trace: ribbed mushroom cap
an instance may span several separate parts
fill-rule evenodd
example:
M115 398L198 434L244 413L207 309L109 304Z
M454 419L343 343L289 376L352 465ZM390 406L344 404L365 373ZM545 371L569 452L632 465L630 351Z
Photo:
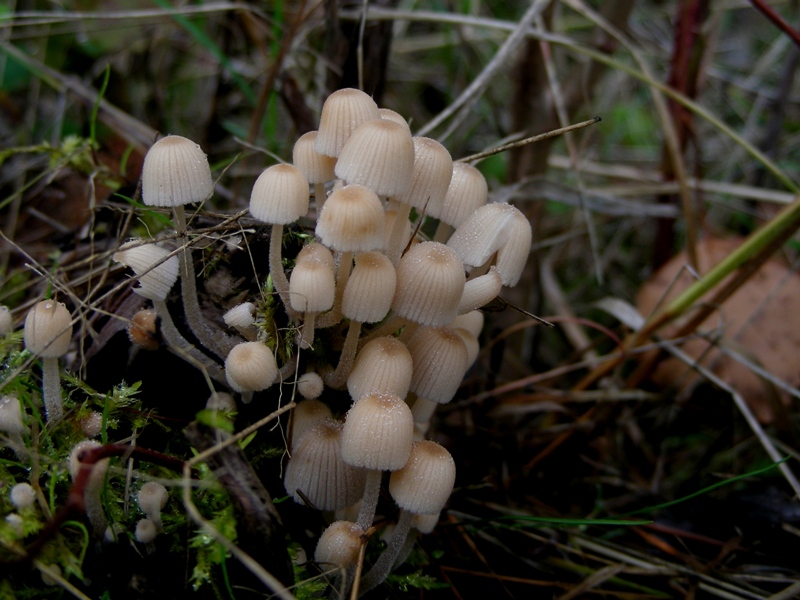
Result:
M414 369L410 389L419 396L440 403L447 403L453 398L468 367L468 352L463 340L455 331L445 327L426 327L418 330L407 345L413 361Z
M326 261L313 258L309 258L297 262L291 274L289 282L289 295L292 308L300 313L320 313L333 307L335 294L335 275L333 270Z
M376 194L370 188L360 185L352 184L335 190L328 198L316 223L316 233L325 245L334 250L344 252L356 252L377 250L384 247L384 234L385 218L383 206Z
M413 365L412 358L405 344L393 337L378 337L365 344L356 357L354 365L347 380L348 391L354 400L368 394L386 392L403 398L407 395L413 372Z
M298 391L303 398L310 399L316 399L321 395L324 389L324 383L322 378L318 373L310 371L298 378L297 383L297 387Z
M278 368L272 351L266 346L259 342L244 342L233 347L225 361L226 379L231 388L238 392L261 391L271 386L278 377Z
M466 219L455 231L447 242L448 247L454 249L465 265L476 267L485 264L492 256L506 241L515 220L515 211L519 212L513 206L503 203L486 204L479 208Z
M488 197L488 185L482 173L475 167L466 163L456 162L453 166L452 177L439 216L440 220L454 227L458 227L477 209L486 204Z
M482 331L485 319L483 313L477 310L473 310L473 311L460 315L452 322L447 326L454 329L463 328L470 332L474 337L478 338Z
M291 460L287 464L284 480L285 490L299 503L304 503L300 492L319 510L334 510L346 507L357 501L363 495L366 472L347 464L342 459L341 446L342 424L332 419L326 419L305 433L294 448Z
M335 270L335 263L332 252L328 248L321 244L314 242L304 245L295 259L296 264L299 264L307 260L314 260L323 262L326 266L332 270Z
M419 441L414 444L407 464L401 469L392 473L389 485L390 492L395 501L402 509L415 514L438 514L444 506L452 491L455 480L455 464L449 452L434 441Z
M499 248L495 264L505 286L514 287L518 282L529 257L532 241L532 229L529 221L518 209L514 208L512 222L506 237L505 243Z
M295 143L293 150L293 157L292 161L295 166L302 171L309 183L323 183L335 179L334 168L336 162L336 158L332 156L328 156L318 153L314 146L318 131L311 131L302 135Z
M413 141L415 154L411 185L408 191L397 199L420 210L433 217L438 217L441 212L453 171L453 162L449 151L438 141L425 137L414 137Z
M460 300L464 290L465 278L462 262L453 250L442 244L435 242L423 242L411 248L400 260L397 267L397 288L392 307L399 315L422 325L438 326L447 324L456 317Z
M387 120L392 121L399 124L403 126L410 131L410 127L406 119L402 115L395 111L387 108L379 108L380 118Z
M300 401L292 412L292 445L296 446L303 434L328 419L332 419L332 413L329 407L323 402L313 398Z
M255 322L255 314L256 306L251 302L245 302L235 306L226 312L223 316L223 320L228 327L241 328L246 328L252 326Z
M349 319L362 323L375 323L383 319L389 311L396 291L396 276L395 269L390 260L383 254L376 252L367 252L356 255L355 260L355 265L346 284L343 296L342 307L343 314Z
M131 240L122 246L113 256L113 260L131 268L138 277L138 287L132 288L134 292L148 299L160 301L165 300L170 290L177 280L179 273L180 264L177 256L166 258L171 252L154 244L142 244L140 240Z
M467 368L473 365L479 354L480 350L480 345L478 340L469 330L462 328L453 328L452 326L448 327L454 330L461 338L464 343L467 350Z
M142 200L148 206L172 207L202 201L211 196L213 189L213 183L207 158L198 144L184 137L173 135L169 135L157 141L146 154L142 172Z
M423 534L428 534L432 532L438 523L440 516L440 512L433 514L415 514L412 520L412 527Z
M315 150L321 154L334 157L339 156L346 142L357 127L367 121L380 118L380 113L376 103L366 94L358 89L346 88L334 92L328 96L323 105L320 117L320 122L315 143Z
M362 396L353 405L347 415L342 435L342 457L345 462L353 466L374 470L396 470L405 465L411 449L413 432L413 419L410 408L402 399L393 394L381 393Z
M71 316L65 305L54 300L44 300L37 303L27 314L24 329L24 339L26 348L33 354L46 358L58 358L67 352L72 333Z
M251 195L249 206L249 211L254 218L265 223L283 225L293 223L308 212L310 195L308 181L302 171L292 165L282 164L276 164L264 170L255 182Z
M459 314L468 313L485 305L497 297L502 288L503 282L496 267L492 265L489 272L470 280L466 282L463 294L459 304L458 310Z
M409 188L411 183L414 163L414 145L409 131L401 125L388 120L376 119L364 123L357 128L350 137L342 150L335 168L336 175L350 184L360 184L370 188L378 195L395 197L404 194Z
M361 538L364 533L362 529L354 523L347 521L336 521L325 530L318 541L314 557L316 562L323 565L331 565L343 569L352 566L357 563L361 545Z

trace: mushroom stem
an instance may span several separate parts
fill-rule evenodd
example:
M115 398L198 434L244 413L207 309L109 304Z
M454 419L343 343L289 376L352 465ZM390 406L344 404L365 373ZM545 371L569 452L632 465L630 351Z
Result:
M339 362L335 370L326 377L326 383L329 387L338 388L343 386L348 377L353 366L359 339L362 324L360 322L351 320L340 357Z
M433 240L434 241L446 244L447 241L452 234L454 230L452 226L445 222L440 220L434 235Z
M289 282L283 269L282 260L282 245L283 225L279 224L273 224L270 241L269 260L270 272L276 291L278 292L286 311L290 318L295 318L298 313L291 308L289 292Z
M372 568L361 580L358 593L362 594L372 589L384 581L390 572L400 552L404 547L410 531L413 518L413 513L406 510L401 510L399 519L388 545L386 549Z
M318 320L317 328L324 328L331 327L339 323L342 317L342 307L344 291L351 272L354 252L341 252L339 258L339 264L336 277L336 283L334 301L333 307Z
M192 332L203 346L221 358L225 358L234 344L223 334L218 335L203 317L200 308L197 293L192 252L188 244L185 214L183 204L173 207L176 228L178 233L178 242L184 250L179 257L181 279L182 299L187 322Z
M314 183L314 193L316 201L316 213L319 217L325 202L326 198L325 183Z
M56 421L63 416L63 408L61 396L60 380L60 376L57 357L42 357L43 381L43 396L46 420L48 422Z
M370 469L367 473L364 492L356 524L365 531L370 528L375 514L379 497L382 474L381 470Z
M188 342L177 329L173 321L169 312L165 301L161 300L153 300L155 310L157 315L161 320L161 331L171 350L189 362L198 363L200 367L206 369L210 377L216 381L221 383L226 384L225 374L219 366L208 358L205 354Z
M316 317L318 313L314 312L309 312L304 314L304 322L303 322L301 338L298 346L302 349L307 349L312 347L314 339Z
M405 225L410 213L411 206L400 202L397 206L397 210L391 233L387 245L387 257L391 260L392 264L396 267L400 259L404 249L402 236Z

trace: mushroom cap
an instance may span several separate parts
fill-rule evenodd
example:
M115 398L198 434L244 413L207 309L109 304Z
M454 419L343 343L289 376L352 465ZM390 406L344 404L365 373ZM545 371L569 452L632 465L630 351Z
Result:
M321 154L335 157L339 156L346 142L357 127L366 121L380 118L380 113L376 104L372 98L362 91L352 88L345 88L334 92L328 96L323 105L320 117L320 122L315 143L315 150Z
M72 333L71 316L65 305L54 300L44 300L37 303L27 314L24 329L24 339L26 348L33 354L46 358L58 358L67 352Z
M231 388L237 392L260 391L270 387L278 377L278 370L274 355L268 347L259 342L244 342L233 347L225 361L226 379Z
M474 310L467 313L460 315L452 322L447 326L453 329L462 328L470 332L474 337L478 338L482 331L485 319L483 313L478 310Z
M214 391L207 400L206 405L206 410L236 412L237 409L234 397L230 393L219 391Z
M73 480L77 477L80 472L82 464L79 457L84 450L89 450L103 446L99 442L92 440L84 440L76 444L71 451L68 460L68 469ZM109 458L104 458L91 465L91 472L88 479L87 488L99 489L102 485L105 478L105 474L110 460Z
M166 258L171 252L155 244L146 243L142 245L141 240L131 240L122 246L113 256L113 260L131 268L138 277L139 286L132 288L134 292L148 299L161 301L165 300L170 290L177 280L179 273L180 264L177 255Z
M335 521L321 535L316 548L314 558L317 563L332 565L342 569L355 565L358 560L361 546L361 538L364 532L361 528L354 523L347 521Z
M265 223L283 225L293 223L308 212L310 194L308 182L303 172L296 167L286 164L277 164L269 167L260 174L255 183L250 197L249 210L254 218Z
M392 121L380 119L376 119L362 124L354 131L343 148L335 168L335 174L349 184L361 184L371 189L378 195L395 197L406 193L411 184L414 162L414 145L408 129Z
M375 323L382 320L390 310L396 289L396 274L395 269L388 257L378 252L366 252L355 255L355 264L345 287L342 302L342 312L347 318L362 323Z
M12 434L20 434L24 432L25 428L23 420L23 413L20 401L15 395L5 395L0 398L0 431Z
M406 119L402 115L395 111L387 108L379 108L380 119L389 120L399 124L405 127L410 133L410 127Z
M512 287L516 285L520 278L529 257L532 243L532 229L530 223L523 213L513 207L513 218L508 230L505 242L498 250L495 264L505 286Z
M440 220L454 227L458 227L477 209L486 204L488 197L488 185L482 173L474 166L461 162L454 162L453 167L452 177L438 216Z
M10 333L13 329L13 321L12 314L8 307L4 305L0 305L0 336L4 336Z
M324 383L322 378L317 372L309 371L298 378L297 383L297 387L298 391L303 398L310 399L316 399L321 395L324 389Z
M168 491L162 484L155 482L147 482L142 486L137 495L137 502L141 510L153 521L157 521L161 511L166 505L168 498Z
M397 287L392 307L399 315L419 324L430 326L440 326L451 322L457 315L459 303L464 292L465 276L462 262L454 251L443 244L436 242L423 242L412 247L400 260L397 267Z
M142 200L148 206L171 207L202 201L210 197L213 191L213 182L207 157L198 144L182 136L170 135L159 139L146 154L142 171Z
M401 202L408 204L433 217L438 217L441 212L453 171L453 162L449 151L440 143L433 139L425 137L414 137L413 141L415 153L411 185L407 192L397 199Z
M389 486L390 492L395 501L402 509L415 514L438 514L444 506L452 491L455 480L455 463L449 452L438 444L432 441L423 440L414 444L407 463L403 468L391 474Z
M438 523L440 516L440 512L433 514L414 514L412 521L412 527L423 534L430 534Z
M32 486L26 482L22 482L11 487L10 494L10 500L12 505L19 510L23 510L33 505L36 495Z
M292 445L296 446L303 435L305 433L327 419L332 418L332 413L329 407L323 402L316 399L306 399L296 404L298 405L292 410Z
M293 148L293 156L292 161L295 166L303 172L308 182L313 184L326 182L335 179L334 168L336 161L336 157L320 154L314 147L318 132L316 131L310 131L299 137Z
M468 351L462 338L454 331L446 327L426 327L418 330L409 342L408 347L414 366L410 389L419 396L440 403L448 403L456 393L468 367Z
M493 265L488 272L473 279L468 280L465 285L462 297L459 303L458 312L460 314L468 313L485 305L497 297L502 288L503 282L497 268Z
M228 327L241 328L246 328L252 326L255 322L255 314L256 306L251 302L244 302L233 307L223 315L223 320Z
M342 435L342 456L345 462L353 466L374 470L397 470L406 463L411 449L413 432L413 419L410 408L404 401L394 394L380 393L362 396L354 403L347 415Z
M476 267L484 264L505 244L516 224L518 210L509 204L501 203L495 203L482 206L469 216L455 231L447 242L448 247L454 249L465 265ZM530 248L530 243L526 250L526 258Z
M312 242L302 247L295 260L296 264L302 263L307 260L315 260L323 262L329 269L334 270L335 268L335 263L333 255L330 249L320 243Z
M385 218L383 206L376 194L370 188L360 185L352 184L335 190L328 198L319 216L315 231L325 245L337 251L348 252L356 252L376 250L384 247L384 236Z
M413 369L413 361L408 349L404 343L393 337L378 337L365 344L357 354L353 367L347 380L348 391L354 400L368 394L385 392L404 398L407 394L411 381Z
M154 351L159 348L159 342L156 336L157 332L157 313L152 309L141 309L132 316L127 328L127 332L130 342L142 350Z
M284 480L285 490L299 503L304 503L299 491L319 510L335 510L349 506L363 496L366 472L344 462L342 456L341 448L342 424L330 418L326 418L303 434L294 448L291 459L287 465Z
M319 313L332 308L335 297L335 273L327 261L314 258L307 258L296 263L289 280L289 294L291 306L294 310L303 313Z
M156 525L151 519L142 519L137 522L135 530L135 537L137 541L143 544L150 544L154 542L158 534L158 530Z

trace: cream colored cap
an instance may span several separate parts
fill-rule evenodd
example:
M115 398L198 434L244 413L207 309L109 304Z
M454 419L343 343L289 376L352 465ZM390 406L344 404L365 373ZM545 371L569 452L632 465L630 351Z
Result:
M328 156L318 153L314 146L318 131L311 131L302 135L295 143L293 150L293 164L303 172L308 182L313 184L320 183L324 183L335 179L334 168L336 162L336 158L332 156Z
M392 307L399 315L422 325L438 326L447 324L457 316L459 303L464 292L465 276L462 262L453 250L438 242L424 242L412 247L400 260L397 267L397 288Z
M406 511L417 514L438 514L444 506L453 490L456 472L454 460L447 450L435 442L423 440L414 444L407 464L401 469L392 473L389 485L390 493L399 506Z
M226 379L231 388L238 392L261 391L271 386L278 377L277 365L272 351L265 345L259 342L245 342L234 346L226 358L225 365Z
M326 261L313 258L308 258L296 263L289 280L289 294L291 306L294 310L303 313L319 313L332 308L335 296L335 275L333 270Z
M407 345L414 364L414 369L410 389L419 396L440 403L448 403L456 393L468 367L468 351L462 338L454 331L446 327L426 327L418 330Z
M138 277L138 286L132 288L134 292L148 299L161 301L165 300L170 290L177 280L179 273L180 264L177 255L167 258L170 251L151 243L142 243L143 240L131 240L122 246L113 256L113 260L131 268Z
M461 162L454 162L452 176L439 216L440 220L457 228L477 209L486 204L488 197L488 185L482 173L474 166Z
M305 433L327 419L332 418L332 413L329 407L323 402L317 399L309 398L298 403L292 412L292 446L296 446Z
M350 137L342 150L335 168L336 175L350 184L361 184L371 189L378 195L396 197L406 193L411 184L414 164L414 145L409 130L398 124L384 119L377 119L363 123L357 128Z
M345 462L353 466L374 470L396 470L405 465L411 450L413 431L413 419L410 408L403 400L394 394L381 393L363 396L354 403L347 415L342 435L342 456Z
M325 530L318 541L314 557L316 562L325 565L331 565L344 569L357 564L362 541L363 530L354 523L347 521L336 521Z
M467 281L465 285L463 294L458 307L458 314L464 314L470 312L483 306L495 299L501 291L503 283L496 267L492 266L488 273Z
M334 191L327 199L316 224L316 233L325 245L334 250L344 252L359 252L376 250L384 248L384 235L385 217L382 203L371 189L361 185L351 184Z
M24 339L26 348L33 354L46 358L58 358L67 352L72 333L71 316L65 305L54 300L44 300L37 303L27 314L24 329Z
M395 269L390 260L384 255L378 252L366 252L355 255L355 264L345 287L342 304L342 311L347 318L362 323L375 323L383 319L390 310L396 288L396 276Z
M453 170L453 162L449 151L440 143L433 139L425 137L414 137L413 141L415 153L411 187L407 192L397 200L414 207L430 216L438 218L442 210L445 196L449 186Z
M353 367L347 380L348 391L354 400L368 394L385 392L393 394L401 398L406 398L411 381L413 369L412 357L406 345L394 337L378 337L366 343L357 354Z
M212 195L213 183L207 158L198 144L182 136L170 135L159 139L146 154L142 172L142 199L145 204L151 206L170 207L203 201Z
M366 121L380 118L380 114L376 103L366 93L350 87L333 92L325 101L322 108L317 136L315 142L315 150L321 154L334 157L339 156L346 142L357 127Z
M302 171L292 165L284 164L276 164L264 170L257 179L252 190L249 206L249 211L254 218L265 223L283 225L293 223L308 212L310 195L308 181Z

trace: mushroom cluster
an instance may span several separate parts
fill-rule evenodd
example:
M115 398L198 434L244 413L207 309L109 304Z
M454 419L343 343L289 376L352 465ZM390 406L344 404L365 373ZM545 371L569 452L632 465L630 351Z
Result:
M305 134L295 144L292 164L276 164L264 170L255 183L249 201L249 217L269 228L269 279L295 333L292 356L277 355L269 327L262 327L264 298L246 298L213 324L198 310L191 266L191 234L183 215L183 203L203 201L211 193L205 156L190 142L171 138L157 150L176 164L181 180L169 179L161 169L146 168L142 178L146 203L175 207L180 249L129 243L114 258L135 270L139 285L134 291L154 301L168 347L206 367L210 375L246 403L304 365L309 371L296 380L303 399L295 410L285 482L287 492L297 501L334 514L337 521L324 535L316 559L346 569L358 554L353 541L372 529L385 470L391 473L388 490L398 505L399 523L385 553L363 579L370 588L384 579L414 531L430 531L454 486L455 465L448 451L425 437L436 406L450 402L478 353L483 317L477 309L493 300L504 286L516 285L531 249L531 226L523 214L508 203L489 203L487 182L474 166L455 161L437 140L413 136L407 123L398 114L379 108L367 94L351 88L334 92L323 104L318 131ZM165 297L180 273L188 324L203 349L194 348L175 328L166 309ZM282 256L284 231L303 217L315 218L314 235L294 259ZM350 411L338 420L325 403L326 389L347 390L353 399ZM177 194L182 180L192 193ZM430 240L418 232L436 231Z

